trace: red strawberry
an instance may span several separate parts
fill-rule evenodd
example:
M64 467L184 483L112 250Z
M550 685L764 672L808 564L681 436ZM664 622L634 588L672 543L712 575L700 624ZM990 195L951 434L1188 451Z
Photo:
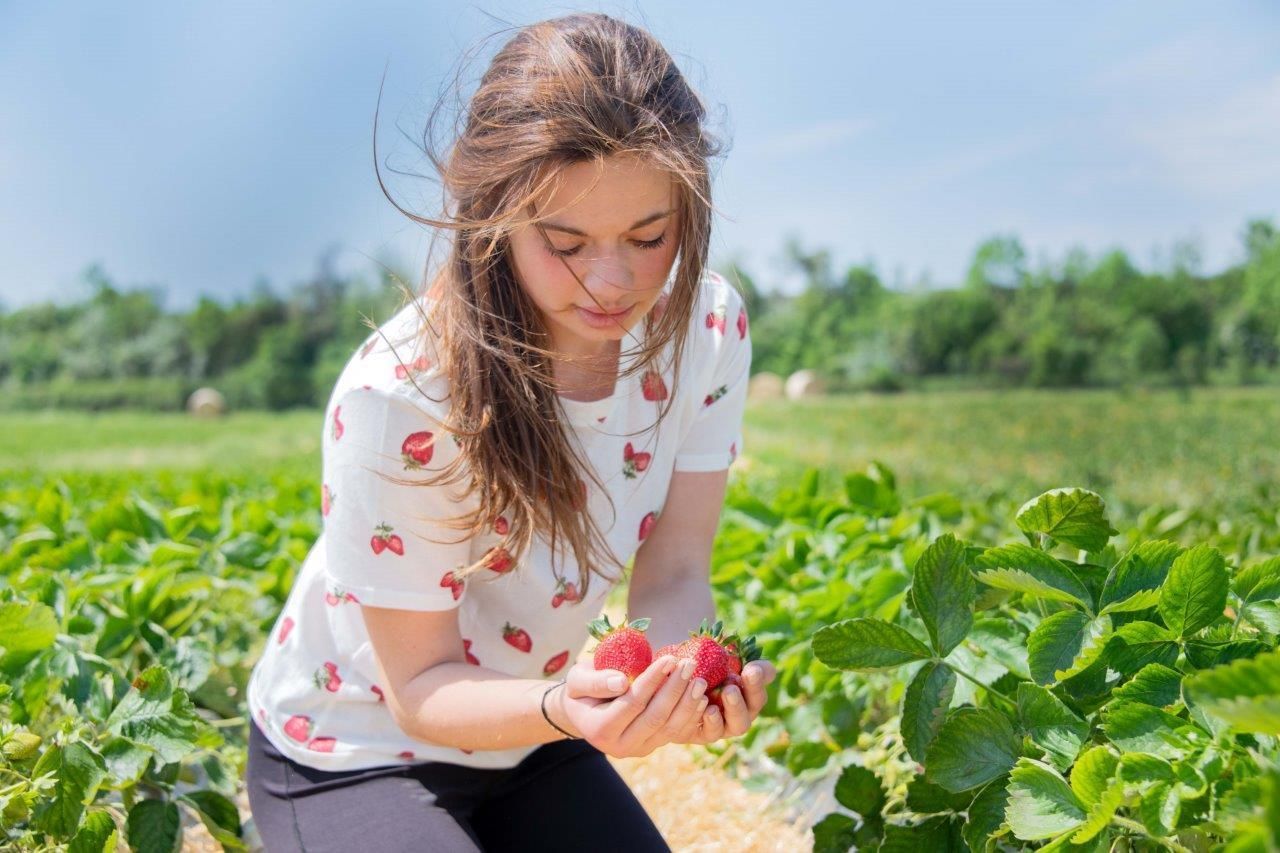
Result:
M655 651L653 655L653 659L658 659L666 655L678 656L682 644L676 643L669 644Z
M287 720L283 727L286 734L291 738L299 742L304 742L310 737L310 733L312 729L312 722L310 717L302 715L294 715Z
M713 688L707 689L708 704L718 707L723 717L725 711L724 702L723 691L731 685L737 686L740 692L744 690L744 685L740 676L731 672L726 675L725 681Z
M509 623L505 623L503 629L503 640L518 650L527 653L531 651L531 639L526 631L520 628L513 626Z
M313 679L318 687L324 688L330 692L337 692L343 681L338 674L336 664L330 662L326 662L313 674Z
M476 665L480 665L480 661L469 651L472 644L472 641L468 639L464 639L463 642L465 659L468 664Z
M636 478L636 471L642 471L646 470L651 459L651 454L647 452L636 453L631 442L627 442L623 450L624 465L623 472L625 477L630 478Z
M310 740L307 744L307 749L314 751L330 753L333 752L336 741L333 737L318 737Z
M375 532L371 539L371 548L375 554L380 554L385 550L389 550L398 555L403 555L404 551L402 540L398 535L392 534L393 528L384 522L375 527Z
M645 372L642 378L642 388L644 399L652 401L656 401L666 399L668 392L661 374L652 370Z
M322 516L327 517L330 513L336 494L331 492L327 484L322 484Z
M341 438L344 431L344 426L340 420L341 406L337 406L334 411L333 415L332 434L333 440L336 441Z
M363 390L371 390L372 386L369 384L365 384L361 386Z
M714 328L722 334L724 333L726 327L725 306L721 305L716 307L713 311L707 314L705 320L705 324L706 328Z
M412 760L415 758L415 754L411 751L403 751L398 753L398 757L404 760Z
M744 638L731 634L724 637L721 642L728 655L729 672L740 675L745 664L758 659L761 655L753 634Z
M430 462L433 452L434 437L431 431L419 431L411 434L404 439L401 449L401 453L405 470L420 470Z
M658 519L658 513L652 510L642 518L639 528L639 540L642 541L651 533Z
M544 666L543 671L544 675L550 675L560 670L566 663L570 652L566 650L552 657Z
M337 606L343 599L331 591L327 590L325 592L325 603L330 606Z
M681 644L681 649L678 656L694 660L694 671L692 677L704 679L709 690L723 683L729 672L728 658L729 654L721 644L722 636L722 623L718 621L708 628L708 620L704 619L698 630L690 632L690 639Z
M487 568L500 574L508 571L514 567L515 561L507 550L500 546L496 546L488 551L483 558L484 564Z
M445 573L440 582L439 586L450 588L454 601L458 600L462 595L464 590L465 584L464 580L455 579L452 570Z
M374 694L378 696L379 701L385 701L385 697L383 692L381 688L377 685L372 685L370 689Z
M497 534L505 536L509 530L509 522L505 516L500 515L494 523L494 530Z
M283 644L296 623L291 617L285 616L281 623L281 626L278 632L277 637L278 644Z
M344 592L343 597L344 601L355 603L359 603L359 599L353 594L349 592Z
M737 320L737 329L741 340L744 339L747 333L748 325L748 318L746 309L743 306L740 310Z
M602 615L588 624L589 634L600 641L593 653L593 665L596 670L615 669L626 675L629 681L633 681L651 664L653 657L652 649L644 633L652 619L643 618L628 622L625 617L618 627L611 626L607 615Z

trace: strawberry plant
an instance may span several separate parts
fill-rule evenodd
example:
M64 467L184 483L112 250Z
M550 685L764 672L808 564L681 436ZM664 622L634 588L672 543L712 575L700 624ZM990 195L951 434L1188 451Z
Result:
M815 829L817 848L836 851L855 846L998 849L1045 844L1046 849L1204 849L1243 837L1262 850L1280 823L1280 772L1276 763L1280 721L1280 652L1276 651L1276 600L1280 595L1280 557L1232 568L1218 548L1203 543L1187 547L1165 540L1136 541L1122 553L1107 542L1119 532L1109 525L1101 497L1084 489L1056 489L1024 504L1014 518L1026 541L983 548L948 533L935 538L914 562L904 600L907 619L862 614L823 626L811 635L814 656L833 670L902 674L899 739L920 773L908 782L905 801L889 807L879 782L866 768L849 766L837 786L837 799L861 818L832 812ZM972 687L959 702L961 682Z

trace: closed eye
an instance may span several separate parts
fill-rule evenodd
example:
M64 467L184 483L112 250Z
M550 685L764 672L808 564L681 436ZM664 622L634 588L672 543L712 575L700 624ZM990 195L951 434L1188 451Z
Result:
M660 248L666 244L667 236L666 231L655 239L647 241L632 241L637 246L644 249L656 249ZM552 255L560 257L569 257L575 255L583 247L579 246L566 250L558 250L548 243L547 248Z

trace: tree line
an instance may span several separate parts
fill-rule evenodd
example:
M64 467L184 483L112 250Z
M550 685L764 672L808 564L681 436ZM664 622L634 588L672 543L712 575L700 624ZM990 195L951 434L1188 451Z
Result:
M771 371L784 376L804 367L819 371L833 390L893 390L942 387L1103 387L1270 383L1280 381L1280 233L1270 219L1251 219L1241 233L1244 260L1214 275L1201 275L1194 247L1181 246L1167 270L1142 272L1120 248L1094 256L1073 247L1061 262L1032 267L1016 235L993 236L976 247L964 284L955 288L903 290L887 287L871 263L851 265L840 274L825 250L809 251L790 241L785 261L804 281L799 292L764 291L753 274L734 261L715 267L733 280L745 297L752 328L753 372ZM223 393L230 407L274 410L322 406L346 360L369 333L361 315L381 323L403 302L394 271L383 267L376 280L335 274L326 256L313 274L282 296L260 280L250 296L225 302L204 295L189 312L166 312L161 288L120 289L97 264L83 274L92 294L75 304L43 303L0 312L0 407L18 410L49 407L181 409L193 389L209 384Z

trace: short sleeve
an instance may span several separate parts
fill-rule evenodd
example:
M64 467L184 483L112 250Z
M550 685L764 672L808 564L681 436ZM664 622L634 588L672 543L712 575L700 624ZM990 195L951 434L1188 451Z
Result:
M332 582L365 605L420 611L448 610L460 606L466 586L453 578L452 570L469 563L470 543L459 530L435 522L473 509L456 500L466 480L446 485L410 485L396 480L424 483L434 478L459 452L449 433L425 411L404 398L375 389L356 388L341 395L327 418L323 442L322 512L324 516L325 568Z
M713 298L701 317L697 318L692 334L704 335L714 351L714 367L705 386L694 389L699 396L696 414L677 451L674 466L675 471L703 472L727 469L743 448L742 422L747 396L752 351L747 312L739 293L720 276L714 275L717 286L712 290ZM709 376L704 370L697 376Z

